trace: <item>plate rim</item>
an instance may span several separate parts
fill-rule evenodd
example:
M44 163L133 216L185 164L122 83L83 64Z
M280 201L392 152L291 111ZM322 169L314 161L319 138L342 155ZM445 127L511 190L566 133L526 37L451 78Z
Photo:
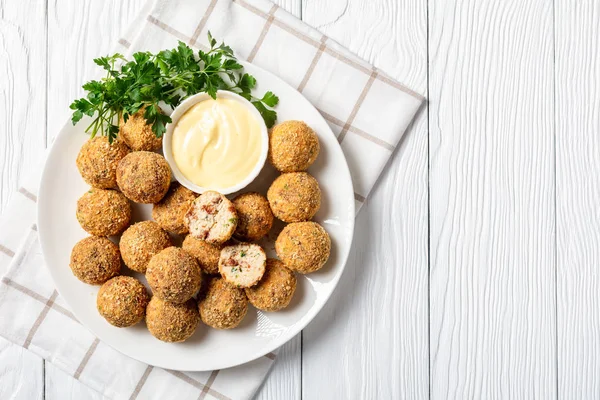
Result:
M338 286L340 280L346 268L354 237L356 211L354 202L350 201L348 210L351 214L349 230L350 234L348 240L350 244L346 253L342 255L340 262L341 263L340 272L331 280L332 288L324 297L323 302L314 309L304 323L298 324L294 329L290 329L287 333L274 339L269 345L255 355L248 356L237 360L233 363L216 361L204 368L187 369L183 370L161 362L149 363L123 351L108 341L103 339L100 334L83 322L76 311L71 310L77 319L77 322L105 344L121 354L148 365L165 369L184 371L202 372L236 367L253 361L265 356L284 345L310 324L323 309ZM55 289L68 305L72 309L71 305L56 283L57 279L45 255L49 254L47 241L43 239L45 237L46 225L41 217L44 213L43 206L47 191L49 169L48 162L50 155L54 152L59 138L64 135L72 126L71 120L67 120L55 137L47 153L39 184L36 221L38 228L38 237L44 258L44 264L52 279ZM328 128L328 132L337 143L342 155L344 166L339 172L344 174L354 194L354 187L346 156L333 131L319 110L300 92L294 87L275 74L257 65L240 59L241 64L261 71L280 84L286 86L297 94L303 97L308 105Z

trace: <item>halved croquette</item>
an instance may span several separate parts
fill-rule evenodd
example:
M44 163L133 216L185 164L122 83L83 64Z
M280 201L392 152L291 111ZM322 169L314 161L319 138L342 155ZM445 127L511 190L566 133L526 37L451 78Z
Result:
M225 280L235 286L243 288L250 287L256 284L262 277L265 271L266 259L266 255L263 249L259 245L253 244L242 243L236 245L226 246L222 249L219 261L219 271Z
M238 220L234 205L226 197L219 193L214 191L206 191L195 200L185 215L184 222L192 236L212 244L220 244L230 239L236 228Z

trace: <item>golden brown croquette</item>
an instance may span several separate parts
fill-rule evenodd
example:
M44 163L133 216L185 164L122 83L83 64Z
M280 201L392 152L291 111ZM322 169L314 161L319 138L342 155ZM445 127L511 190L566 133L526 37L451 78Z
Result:
M127 198L138 203L157 203L162 199L169 189L171 178L171 173L170 168L166 160L160 154L143 151L139 151L131 153L123 158L119 163L117 169L117 183L119 188Z
M106 282L100 289L97 295L97 308L100 314L111 324L117 327L128 327L136 324L143 319L149 299L149 296L143 284L133 277L125 276L118 276Z
M205 297L199 301L198 307L202 321L207 325L217 329L229 329L234 328L240 324L247 312L248 308L248 300L243 289L238 288L226 282L221 278L215 278L210 279Z
M266 269L264 275L257 285L245 289L246 294L251 304L259 310L268 311L278 311L288 306L296 289L297 281L295 275L280 260L274 259L267 259Z
M189 300L186 302L179 304L170 303L162 300L154 295L147 306L146 315L146 322L148 329L153 336L162 341L167 342L182 342L188 339L193 334L197 327L200 319L198 309L194 300Z
M76 164L82 177L86 183L93 187L105 189L117 188L116 175L117 166L121 159L125 157L130 151L128 147L122 142L118 140L109 143L108 137L102 136L97 136L88 140L82 147L76 159Z
M272 226L274 218L267 199L259 193L242 193L232 200L237 213L238 221L234 236L238 239L244 241L257 241L268 233Z
M195 199L184 218L184 223L189 230L189 234L197 238L216 245L223 243L231 238L236 228L238 219L233 203L221 194L215 191L207 191Z
M279 124L273 127L269 136L269 149L268 158L272 165L281 172L292 172L305 171L315 160L319 154L320 148L318 137L314 131L302 121L297 121L291 120Z
M218 274L218 265L220 253L223 246L221 245L213 245L189 235L187 235L182 244L182 248L196 259L203 272L209 274Z
M145 107L127 118L129 119L125 123L122 116L119 122L119 136L133 151L152 151L160 149L162 145L162 137L157 137L155 133L152 130L152 125L146 123L146 119L144 117Z
M122 235L120 241L119 246L123 260L126 266L133 270L145 274L148 263L153 256L168 247L172 246L171 240L167 232L162 229L155 221L143 221L130 226Z
M315 178L305 172L284 173L276 179L268 190L267 197L272 211L275 217L285 222L299 222L309 220L316 214L320 207L321 203L321 192L318 183Z
M327 232L318 224L314 222L300 222L298 223L291 223L284 228L276 240L275 247L278 257L284 262L285 266L300 273L304 274L314 272L320 269L325 264L329 257L331 248L331 241Z
M121 193L115 190L97 189L93 188L81 196L77 203L76 216L82 228L91 235L100 236L110 236L117 235L124 231L130 223L131 215L131 205L125 196Z
M109 279L119 274L121 266L121 259L118 246L105 237L90 236L79 241L74 247L71 254L70 263L70 267L73 273L78 279L87 284L96 285L104 283Z
M182 249L175 247L170 247L163 250L159 253L153 256L148 264L146 272L146 278L154 296L166 301L174 303L183 303L190 299L198 290L201 286L202 274L199 266L195 258Z
M164 229L175 234L186 234L188 230L184 223L184 216L191 205L198 195L192 191L181 185L177 182L173 182L164 198L153 207L152 214L153 219Z

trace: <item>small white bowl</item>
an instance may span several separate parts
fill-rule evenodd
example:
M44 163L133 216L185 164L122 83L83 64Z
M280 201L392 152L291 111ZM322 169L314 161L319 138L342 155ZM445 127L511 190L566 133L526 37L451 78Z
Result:
M220 90L217 93L217 98L233 99L237 101L247 108L252 115L256 118L260 125L262 138L260 158L251 173L242 181L236 185L226 188L212 188L199 186L187 179L179 169L173 157L172 148L172 135L178 121L191 107L200 102L207 100L212 99L207 93L200 93L190 96L179 104L173 111L171 115L172 122L167 125L166 131L163 137L163 153L165 158L169 164L176 180L184 186L193 191L200 194L207 190L215 190L225 195L239 191L254 181L262 169L266 161L269 144L268 130L262 117L253 104L236 93Z

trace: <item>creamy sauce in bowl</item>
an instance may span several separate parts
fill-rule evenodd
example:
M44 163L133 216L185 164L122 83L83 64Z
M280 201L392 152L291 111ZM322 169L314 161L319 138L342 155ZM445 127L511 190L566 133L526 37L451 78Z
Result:
M243 182L255 171L264 153L263 121L258 119L248 106L238 99L228 96L215 99L209 98L192 105L175 123L171 139L171 151L173 160L182 175L192 183L202 188L221 189L231 188Z

